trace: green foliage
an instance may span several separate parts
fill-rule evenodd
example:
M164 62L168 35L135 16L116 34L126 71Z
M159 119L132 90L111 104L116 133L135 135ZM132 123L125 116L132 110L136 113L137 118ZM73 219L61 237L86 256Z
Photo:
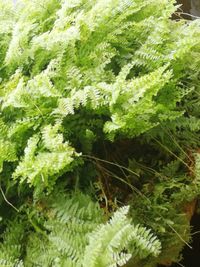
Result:
M10 223L10 224L4 233L2 237L3 241L0 246L0 266L11 267L15 266L19 267L23 267L23 263L20 259L23 249L22 245L24 234L23 236L26 225L25 225L22 220L16 220Z
M49 181L53 184L56 177L60 175L60 172L67 171L71 162L73 161L74 149L69 146L68 142L63 142L63 138L62 134L58 134L58 126L54 126L48 125L43 129L42 134L42 142L39 146L42 150L38 150L38 144L40 139L38 135L31 137L28 141L27 147L25 148L24 157L17 167L13 175L14 178L22 177L21 178L22 183L27 178L27 182L38 187L41 186L41 180L44 184L44 186L50 186Z
M0 266L37 266L110 267L123 266L131 259L136 266L151 266L168 261L178 261L182 247L190 240L190 225L183 205L199 197L199 118L200 68L199 21L172 20L171 17L177 8L175 0L18 0L14 6L11 0L1 0L0 5L0 149L0 231ZM70 194L63 193L66 189Z
M129 207L124 207L115 212L112 217L107 223L103 223L103 218L102 213L97 204L91 201L88 196L83 195L80 192L71 196L60 193L60 196L52 195L48 200L48 210L47 214L37 203L34 210L29 210L28 214L29 224L17 221L12 224L3 236L3 241L1 246L0 263L5 266L33 266L72 266L76 267L81 266L85 267L102 266L122 266L129 260L132 255L136 256L145 257L152 253L155 256L159 254L161 246L160 243L152 233L145 228L138 225L134 226L129 218L127 218ZM22 242L26 235L26 243L25 254L18 242ZM35 228L36 232L31 231L31 225ZM41 219L43 224L43 229L40 229ZM39 215L43 217L38 221ZM104 257L101 256L105 253ZM28 225L29 229L26 229Z

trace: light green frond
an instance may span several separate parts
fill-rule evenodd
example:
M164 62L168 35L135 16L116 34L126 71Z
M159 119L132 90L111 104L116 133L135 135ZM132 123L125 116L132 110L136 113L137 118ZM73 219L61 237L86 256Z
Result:
M41 143L46 149L42 150L39 143L40 137L36 135L29 139L26 147L24 153L24 157L17 167L13 175L14 179L19 178L21 182L27 180L28 183L35 186L42 183L44 187L51 187L55 182L55 177L58 177L61 172L66 171L71 169L71 164L73 161L74 156L78 155L71 146L67 142L63 142L63 138L62 135L57 133L58 129L56 125L54 130L53 126L48 126L43 129L43 142ZM52 181L50 177L53 177ZM55 142L59 141L59 143Z

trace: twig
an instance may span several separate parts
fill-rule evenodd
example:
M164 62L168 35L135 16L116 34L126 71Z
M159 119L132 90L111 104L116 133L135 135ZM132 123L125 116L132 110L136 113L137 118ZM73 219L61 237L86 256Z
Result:
M178 262L177 264L182 267L184 267L186 266Z
M135 172L134 172L131 170L123 166L116 163L105 160L103 160L103 159L88 155L83 155L81 156L87 158L91 158L91 159L107 163L111 165L117 166L117 167L121 169L121 168L128 171L129 172L133 174L138 177L140 177L140 175L139 175Z
M12 207L15 211L19 212L19 211L12 203L8 201L3 191L1 186L0 185L0 190L3 197L6 203Z
M181 12L180 14L189 16L196 19L200 19L200 17L198 16L193 15L189 13Z
M192 173L194 173L194 170L183 160L174 153L168 148L155 138L152 138L152 139L167 151L172 155L186 166L191 172Z

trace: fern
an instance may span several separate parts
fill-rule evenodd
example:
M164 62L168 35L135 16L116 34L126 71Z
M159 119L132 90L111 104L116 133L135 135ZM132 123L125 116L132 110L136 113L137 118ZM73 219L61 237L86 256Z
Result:
M53 177L56 178L56 175L59 175L64 170L66 171L71 169L70 165L73 160L73 156L75 156L74 150L67 142L63 143L63 138L61 134L57 134L58 127L46 126L43 130L43 139L40 152L37 151L39 141L39 137L37 134L29 139L28 144L25 150L25 155L23 160L19 164L13 174L13 178L21 177L21 183L25 180L32 185L36 186L42 182L44 187L51 187L56 180L51 180L49 185L49 177Z
M107 225L100 226L89 238L90 241L88 246L87 246L83 261L83 266L118 266L116 265L123 266L132 256L132 255L136 256L145 257L151 253L155 256L159 254L160 248L160 243L154 238L152 234L144 228L139 226L134 226L126 219L126 215L128 211L128 206L120 209L115 213L110 221ZM130 249L126 252L122 252L126 248ZM103 258L102 255L106 255Z
M109 221L104 224L102 213L97 204L91 201L89 197L80 193L75 194L71 197L62 193L59 198L53 194L48 200L48 213L44 210L37 211L43 217L39 220L44 220L43 231L39 227L39 221L35 221L37 213L29 208L28 218L23 217L21 224L17 221L12 224L4 235L0 257L1 263L10 266L16 264L16 266L48 266L52 265L59 266L72 266L76 267L81 266L122 266L133 256L147 257L150 253L156 256L160 253L160 243L154 235L150 231L140 225L134 226L131 221L127 216L129 208L124 207L115 212ZM23 236L28 236L26 247L26 252L24 255L22 247L17 242L25 237ZM38 230L35 233L31 231L31 226ZM36 205L37 210L40 207ZM30 221L27 225L27 219ZM103 253L106 254L102 257Z
M135 266L154 266L158 263L164 263L172 253L171 260L177 261L184 243L190 240L189 220L182 207L187 201L191 201L199 196L199 101L199 52L199 21L172 20L171 17L177 8L175 0L32 0L18 0L14 6L12 0L2 0L0 4L0 137L0 209L2 221L0 227L0 266L38 266L109 267L123 266L131 259ZM94 182L100 185L98 190L94 191ZM97 199L99 203L92 202L90 196ZM132 159L129 170L127 164L129 158ZM70 191L69 195L63 194L64 190ZM142 191L136 196L131 190L135 192ZM133 222L128 214L129 207ZM158 234L158 239L152 233ZM16 215L14 209L19 211Z
M3 239L3 241L0 246L0 266L11 267L15 266L20 267L24 267L23 263L20 259L21 255L23 251L23 247L22 247L21 243L23 240L24 228L25 226L22 220L18 220L14 221L9 225L1 238Z

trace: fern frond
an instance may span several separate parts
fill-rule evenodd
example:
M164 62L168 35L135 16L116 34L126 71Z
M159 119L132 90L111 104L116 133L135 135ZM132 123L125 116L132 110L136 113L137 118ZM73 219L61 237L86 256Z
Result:
M100 266L115 266L119 265L121 266L131 258L131 255L135 255L145 257L150 254L158 255L160 251L160 244L158 240L148 231L144 228L139 226L135 226L131 225L130 220L126 216L128 212L129 208L127 207L123 207L116 212L111 219L106 225L99 226L89 237L89 244L86 249L83 261L83 266L88 266L92 267L97 265ZM127 253L123 253L124 249L128 251ZM102 255L107 255L103 258Z
M16 220L9 224L9 225L4 233L1 237L3 241L0 245L0 266L11 267L15 266L19 267L23 267L23 261L20 260L22 251L23 251L22 244L22 242L24 234L24 226L25 226L22 221L18 221Z
M63 138L62 135L57 133L58 129L57 127L48 126L43 129L43 140L42 144L45 146L46 150L38 152L38 143L40 138L38 134L29 139L27 147L25 149L25 154L23 160L19 164L13 174L13 178L20 178L21 182L26 181L32 185L37 186L38 183L42 183L45 187L52 186L55 182L55 176L58 176L64 170L66 171L71 169L70 165L73 161L73 157L77 155L74 150L67 142L63 142ZM54 176L53 180L49 179L49 178Z

